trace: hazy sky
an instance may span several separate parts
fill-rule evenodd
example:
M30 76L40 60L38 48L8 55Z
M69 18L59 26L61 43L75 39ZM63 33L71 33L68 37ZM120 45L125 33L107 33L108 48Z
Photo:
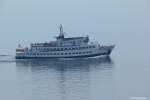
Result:
M149 29L150 23L150 0L0 0L0 54L15 54L15 48L17 47L18 43L22 43L23 45L28 46L32 42L40 42L49 41L53 39L53 37L57 35L59 31L57 26L62 23L67 36L79 36L90 35L91 39L97 41L105 43L114 43L120 45L124 45L126 44L131 46L148 44L149 40L150 28Z

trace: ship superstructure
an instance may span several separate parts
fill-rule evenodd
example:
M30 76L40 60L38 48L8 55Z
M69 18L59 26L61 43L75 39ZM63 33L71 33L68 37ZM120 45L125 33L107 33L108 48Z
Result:
M23 48L20 44L16 50L16 59L21 59L44 58L74 58L91 57L105 55L107 56L110 55L111 52L115 46L116 45L103 46L97 43L91 43L88 36L82 37L76 37L66 38L64 35L63 28L61 24L59 28L60 31L59 36L56 37L56 41L52 41L43 43L31 43L30 48Z

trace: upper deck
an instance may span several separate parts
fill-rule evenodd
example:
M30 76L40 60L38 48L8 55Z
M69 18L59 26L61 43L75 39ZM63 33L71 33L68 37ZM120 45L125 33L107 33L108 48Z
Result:
M33 43L32 42L31 47L57 47L62 46L60 47L67 46L79 46L83 44L87 44L89 41L89 37L88 36L82 37L72 37L66 38L64 35L63 28L61 24L59 28L60 30L59 36L56 37L56 41L52 41L43 43Z
M70 38L64 38L60 40L53 41L42 43L33 43L32 42L31 47L57 47L62 46L60 47L67 46L79 46L83 44L85 45L86 44L89 42L89 38L87 37L72 37Z

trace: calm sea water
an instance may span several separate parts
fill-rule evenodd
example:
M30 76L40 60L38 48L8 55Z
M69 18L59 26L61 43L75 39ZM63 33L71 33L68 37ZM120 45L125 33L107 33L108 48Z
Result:
M135 99L150 100L150 53L149 55L150 47L149 45L150 41L150 11L150 2L146 0L95 0L27 0L0 0L0 72L0 100L131 100ZM31 42L39 42L52 41L54 36L58 35L59 30L57 28L58 24L63 24L66 36L78 36L89 35L92 41L97 41L103 44L117 44L110 57L91 58L83 59L66 59L32 60L14 60L15 49L20 42L24 46L29 46Z

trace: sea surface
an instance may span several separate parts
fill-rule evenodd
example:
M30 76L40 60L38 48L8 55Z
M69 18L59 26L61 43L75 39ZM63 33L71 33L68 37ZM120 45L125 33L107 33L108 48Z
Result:
M150 100L150 25L150 0L0 0L0 100ZM89 35L91 41L98 42L102 45L115 44L116 46L109 57L103 57L80 59L48 59L44 60L40 59L36 60L15 60L15 50L20 43L24 47L29 47L31 42L46 42L53 41L59 33L58 27L59 23L63 25L66 37Z

